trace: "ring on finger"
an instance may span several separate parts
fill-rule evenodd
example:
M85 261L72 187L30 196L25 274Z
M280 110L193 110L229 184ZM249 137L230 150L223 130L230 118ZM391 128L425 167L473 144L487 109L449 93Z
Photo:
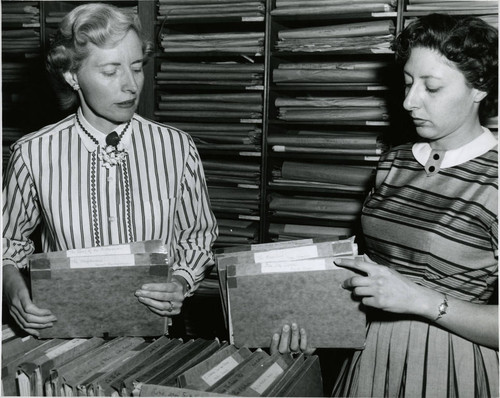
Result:
M169 309L168 307L167 311L170 312L173 310L173 303L170 301L168 301L169 305Z

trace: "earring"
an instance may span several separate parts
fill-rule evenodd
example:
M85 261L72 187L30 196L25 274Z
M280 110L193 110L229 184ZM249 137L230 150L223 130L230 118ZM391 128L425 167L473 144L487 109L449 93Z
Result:
M76 91L80 90L80 87L77 83L72 86L72 87L74 91Z

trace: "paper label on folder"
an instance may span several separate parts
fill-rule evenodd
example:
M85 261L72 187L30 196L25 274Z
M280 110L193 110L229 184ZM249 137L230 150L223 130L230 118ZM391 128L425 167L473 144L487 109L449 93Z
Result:
M278 363L274 363L249 387L253 390L256 391L259 395L263 394L266 389L284 372L282 368Z
M229 357L220 362L220 363L204 374L201 377L207 384L211 386L223 377L238 365L238 363L233 357Z
M292 263L290 261L286 261L266 263L261 263L261 273L277 273L281 272L285 273L290 272L313 271L321 271L323 270L337 268L333 263L327 266L325 259L321 258L317 259L307 259L300 261Z
M307 258L311 258L318 257L318 251L315 245L309 246L304 246L293 248L289 248L281 250L272 250L265 252L259 252L254 254L254 258L256 263L264 263L276 261L293 260Z
M110 261L109 257L103 256L93 256L91 263L87 257L75 257L70 259L70 268L85 268L96 267L94 268L125 266L131 266L135 265L135 259L128 254L117 254L119 255L114 255L111 262Z
M111 255L132 254L131 250L130 245L117 245L101 246L93 248L75 249L71 249L67 251L68 257L86 256L99 255Z
M45 354L48 359L52 359L56 357L85 342L88 339L73 339L69 341L60 345L49 351Z

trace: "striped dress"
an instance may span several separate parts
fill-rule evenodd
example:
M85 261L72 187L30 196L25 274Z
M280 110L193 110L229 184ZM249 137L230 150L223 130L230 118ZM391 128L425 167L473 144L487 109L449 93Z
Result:
M22 138L13 145L8 167L4 174L3 199L3 264L13 264L20 268L27 267L27 258L35 249L29 237L37 226L41 224L42 249L46 252L91 247L156 239L163 240L175 258L174 273L186 278L191 294L201 281L207 268L213 264L212 245L217 236L216 220L211 210L201 161L193 141L189 135L174 128L156 123L135 115L130 122L117 127L126 156L116 165L105 168L99 154L100 149L105 146L105 135L92 127L85 119L80 108L78 112L79 126L75 114Z
M365 203L362 213L363 230L369 256L377 263L386 265L405 275L416 283L462 300L480 304L486 303L492 294L498 273L497 243L498 175L496 138L487 130L480 140L447 157L454 158L449 165L445 165L446 153L428 149L420 163L415 156L419 145L403 145L388 153L380 163L377 178L382 183ZM333 396L388 397L498 397L498 351L480 346L416 317L372 311L368 313L367 341L365 349L357 352L345 363L333 391ZM480 147L479 155L469 155Z

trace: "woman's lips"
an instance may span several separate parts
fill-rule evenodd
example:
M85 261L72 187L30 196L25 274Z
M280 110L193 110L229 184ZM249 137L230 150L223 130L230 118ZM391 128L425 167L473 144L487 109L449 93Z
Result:
M134 106L135 106L135 99L133 99L131 100L125 101L117 103L117 106L124 108L130 108Z

